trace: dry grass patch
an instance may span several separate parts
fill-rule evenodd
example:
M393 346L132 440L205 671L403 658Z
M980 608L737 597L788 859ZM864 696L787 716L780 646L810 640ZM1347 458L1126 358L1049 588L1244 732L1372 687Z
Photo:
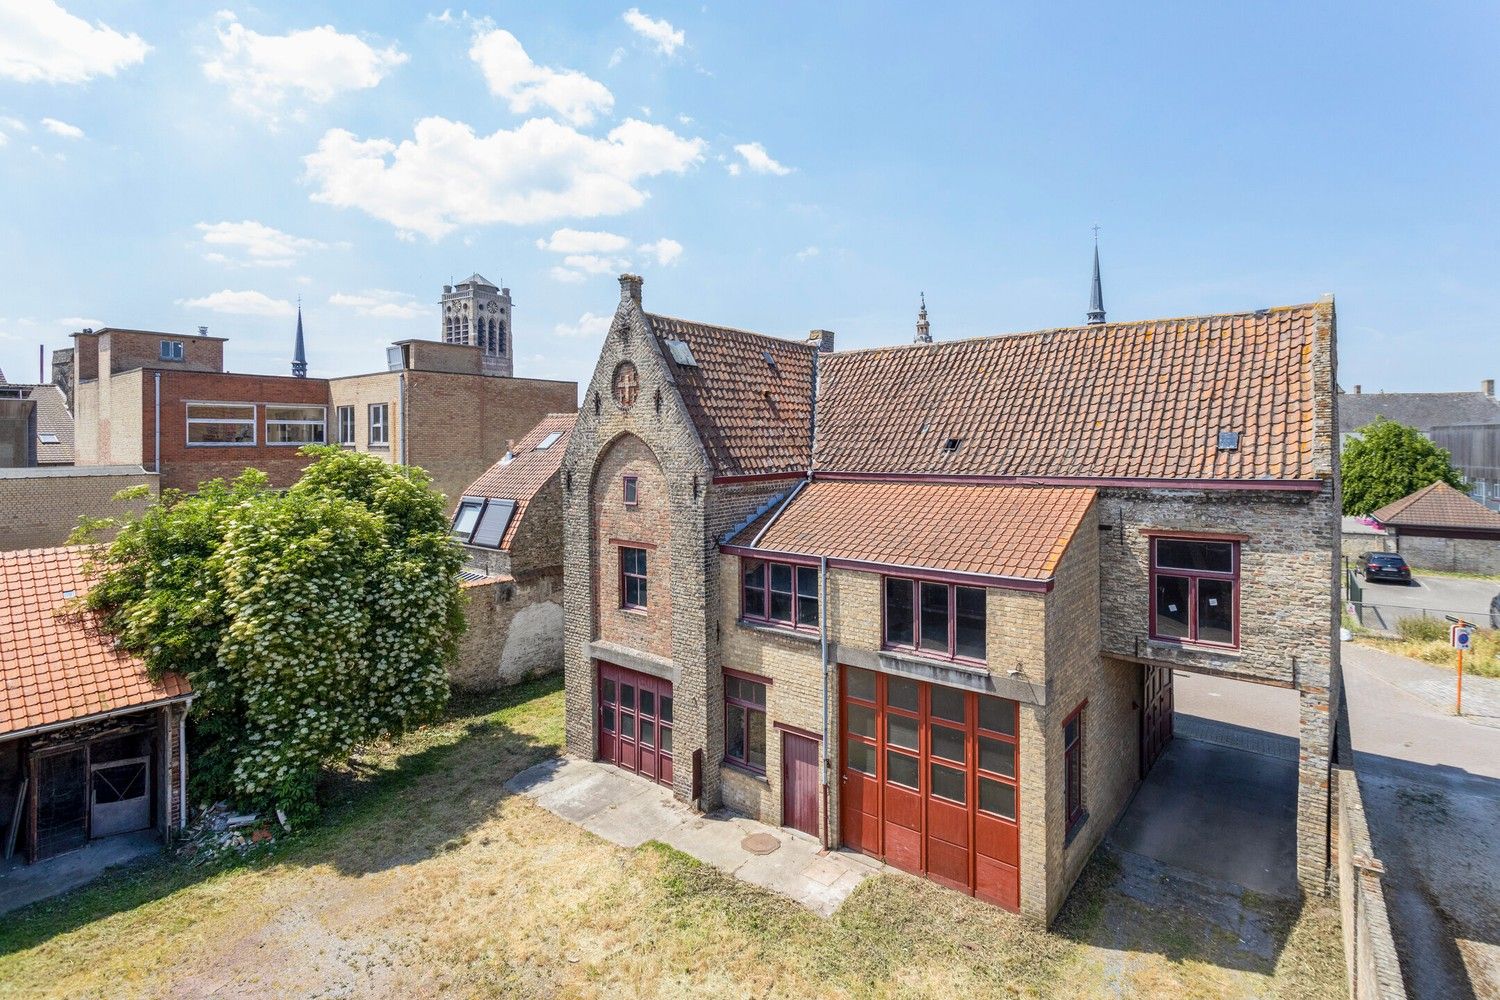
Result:
M1456 671L1456 652L1450 644L1449 631L1451 623L1439 619L1407 618L1397 622L1398 636L1388 637L1366 632L1356 633L1356 639L1362 644ZM1473 648L1464 655L1464 670L1466 675L1495 678L1500 677L1500 630L1477 628L1474 633Z

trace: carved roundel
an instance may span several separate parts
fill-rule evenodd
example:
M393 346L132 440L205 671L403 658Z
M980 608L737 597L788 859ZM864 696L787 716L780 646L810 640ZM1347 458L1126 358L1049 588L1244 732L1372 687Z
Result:
M613 395L618 404L623 408L629 408L637 399L640 386L636 367L629 361L623 361L616 368L613 379Z

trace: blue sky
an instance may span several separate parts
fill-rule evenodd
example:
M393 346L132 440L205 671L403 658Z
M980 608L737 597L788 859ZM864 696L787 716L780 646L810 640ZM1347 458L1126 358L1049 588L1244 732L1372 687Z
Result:
M944 339L1081 323L1087 304L1091 227L1100 224L1106 304L1112 320L1235 311L1337 295L1342 384L1397 390L1471 388L1500 369L1497 323L1500 10L1493 5L1209 5L541 4L460 7L312 2L223 7L127 0L0 0L0 365L12 380L34 378L38 342L57 348L81 324L223 334L233 370L285 372L300 294L313 375L378 369L389 340L436 335L440 285L476 271L513 288L519 374L586 380L624 267L643 273L648 309L784 335L830 327L843 348L909 341L919 292L926 291L935 336Z

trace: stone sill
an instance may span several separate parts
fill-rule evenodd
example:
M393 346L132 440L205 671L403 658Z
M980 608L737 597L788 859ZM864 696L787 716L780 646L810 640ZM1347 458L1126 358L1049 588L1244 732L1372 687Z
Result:
M1148 638L1143 645L1145 649L1163 654L1185 656L1194 658L1205 657L1231 662L1235 662L1243 659L1243 652L1238 648L1182 642L1170 642Z
M721 761L720 765L722 770L756 782L770 788L770 781L764 772L757 772L735 762L726 759Z
M810 632L772 625L744 619L736 619L736 625L741 629L773 637L814 644L820 643L820 634L816 631Z

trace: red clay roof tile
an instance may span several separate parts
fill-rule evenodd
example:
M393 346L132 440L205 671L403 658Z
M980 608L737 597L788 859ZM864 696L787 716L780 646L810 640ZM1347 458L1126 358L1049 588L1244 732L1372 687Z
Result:
M576 413L548 414L514 445L511 461L502 460L494 464L463 492L465 496L515 500L516 506L499 546L500 551L509 549L530 502L560 468L577 418ZM554 432L561 436L546 449L538 450L537 446Z
M1500 532L1500 512L1493 511L1445 483L1435 482L1372 513L1370 517L1384 526L1420 528L1449 528L1465 530L1484 530Z

